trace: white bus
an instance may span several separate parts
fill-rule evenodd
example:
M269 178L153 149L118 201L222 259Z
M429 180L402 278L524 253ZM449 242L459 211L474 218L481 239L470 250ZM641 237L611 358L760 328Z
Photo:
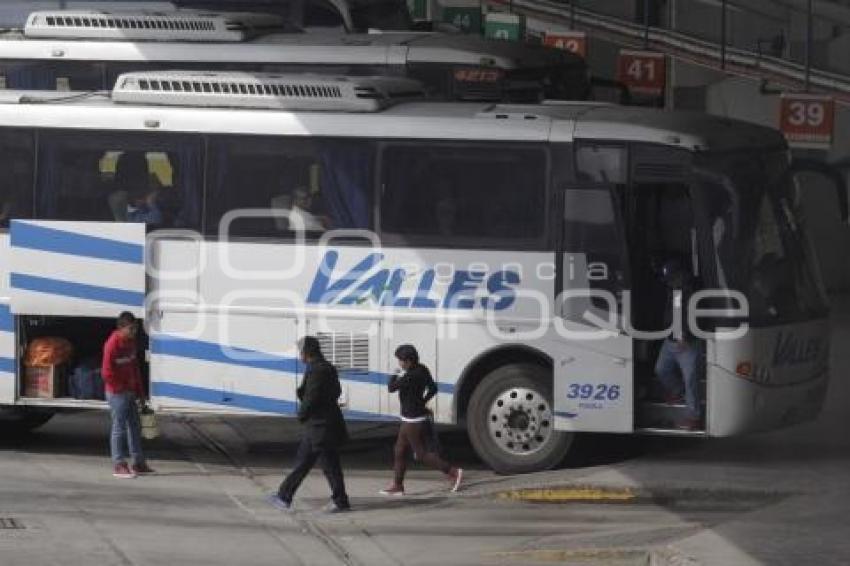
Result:
M186 10L163 12L84 10L55 10L30 13L23 29L0 34L0 87L21 90L109 90L122 72L172 69L271 72L318 72L335 74L408 76L425 82L433 97L454 100L486 100L516 102L536 102L542 99L587 99L590 87L586 62L572 53L548 47L462 35L407 32L349 34L342 32L300 33L300 29L280 32L281 16L245 13L217 13Z
M393 352L400 343L414 343L439 385L433 408L439 423L465 426L481 459L500 472L538 471L560 463L577 432L646 433L725 436L789 425L816 417L828 388L828 309L801 219L793 170L782 135L771 129L699 114L577 103L515 105L404 101L412 88L408 80L200 73L143 73L123 76L110 95L0 92L0 155L3 161L0 302L0 400L5 418L32 427L56 410L104 407L101 400L69 398L58 367L38 383L20 357L37 337L65 337L76 352L64 374L97 357L119 311L129 310L145 319L150 398L157 411L293 415L299 371L293 344L301 335L316 334L341 376L348 419L396 419L398 407L384 384L396 367ZM739 337L707 338L700 430L682 432L676 425L684 407L647 400L658 343L627 330L652 328L666 306L651 265L676 256L711 295L704 306L720 310L700 319L700 328L745 330ZM157 219L131 218L132 207L157 202ZM601 332L607 317L615 327Z

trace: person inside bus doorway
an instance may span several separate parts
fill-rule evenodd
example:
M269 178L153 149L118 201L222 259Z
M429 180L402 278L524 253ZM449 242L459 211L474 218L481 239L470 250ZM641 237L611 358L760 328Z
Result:
M332 501L325 507L325 511L333 513L351 510L345 486L338 450L348 439L347 429L338 401L342 391L336 369L324 358L318 338L306 335L298 344L300 359L306 366L304 377L296 393L299 400L298 419L306 426L298 449L294 467L281 484L277 493L268 497L268 502L276 508L287 511L291 510L293 498L300 485L317 461L321 459L322 468L332 492Z
M141 426L137 404L144 401L145 396L141 373L137 357L136 335L138 330L137 321L133 314L125 311L119 315L115 329L108 338L103 349L102 372L111 418L111 428L110 447L114 477L124 479L134 478L141 474L149 474L155 472L146 463L141 444ZM127 463L128 453L133 462L129 467Z
M388 384L389 393L398 392L401 409L401 422L394 450L394 481L387 487L379 492L383 495L404 495L404 481L407 465L407 448L412 448L415 458L444 473L450 483L452 492L456 492L460 488L463 476L463 470L452 466L440 457L432 448L428 440L429 433L432 425L427 404L437 393L437 387L427 367L420 363L418 353L414 346L406 344L396 348L395 355L403 372L401 376L393 375Z
M671 334L664 340L656 362L655 373L664 391L664 401L668 404L677 405L683 402L687 405L687 416L682 422L677 423L677 427L686 430L700 430L701 423L700 379L704 370L704 356L701 342L695 337L688 323L687 305L694 291L694 281L679 259L669 258L661 266L661 278L669 291L665 309L665 328L671 329ZM674 324L677 318L680 324ZM678 311L679 317L673 316Z

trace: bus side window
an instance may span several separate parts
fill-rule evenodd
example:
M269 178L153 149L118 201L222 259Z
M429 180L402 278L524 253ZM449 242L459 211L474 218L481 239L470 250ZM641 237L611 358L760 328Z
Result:
M611 188L598 187L596 188L570 188L565 191L564 206L564 250L569 254L584 254L587 280L590 288L610 292L615 298L615 304L619 299L619 292L624 290L625 283L624 244L621 231L618 226L618 218ZM599 308L607 309L611 303L594 296L592 303Z
M3 180L0 184L0 228L8 228L11 220L15 218L25 219L32 217L33 196L32 192L33 184L34 145L32 133L28 132L12 130L1 130L0 135L0 155L2 159L0 166Z
M201 146L198 139L187 136L166 136L158 137L94 132L84 135L72 133L44 134L41 138L37 193L37 214L39 218L62 220L136 222L144 223L150 228L199 228L201 201Z
M54 62L48 61L5 61L0 64L0 72L6 79L6 88L17 90L59 90L88 91L109 89L113 86L104 84L104 64L97 62L69 61Z
M619 206L628 178L628 151L626 147L612 145L592 146L588 145L576 147L576 184L566 189L564 197L564 222L563 243L565 252L584 254L589 288L611 293L619 302L619 293L625 289L627 268L625 252L624 229L621 225L622 215L618 215ZM591 299L595 307L607 310L611 303L598 296Z
M363 140L350 140L281 138L221 136L211 139L207 171L208 187L206 230L208 234L221 236L290 238L303 229L307 238L314 238L326 231L336 229L372 229L372 220L374 144Z
M510 144L465 144L401 144L387 147L383 154L381 217L382 232L399 237L414 237L438 244L452 244L459 238L479 241L486 245L520 241L533 242L544 237L546 225L546 153L537 146Z

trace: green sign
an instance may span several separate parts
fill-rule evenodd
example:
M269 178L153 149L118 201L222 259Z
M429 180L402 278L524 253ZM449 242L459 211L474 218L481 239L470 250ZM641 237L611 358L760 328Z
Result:
M486 17L485 30L485 35L487 38L504 40L519 41L525 39L525 20L523 16L515 14L499 13L488 13Z
M428 9L428 0L409 0L408 3L411 13L411 17L415 20L426 20L429 18Z
M481 11L479 6L468 6L464 7L452 6L444 6L442 10L442 18L443 22L450 24L465 33L481 33L482 16Z

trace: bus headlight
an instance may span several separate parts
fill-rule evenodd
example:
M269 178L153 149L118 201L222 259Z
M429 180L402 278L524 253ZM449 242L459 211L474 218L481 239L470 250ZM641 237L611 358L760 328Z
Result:
M739 376L750 378L753 374L753 366L751 362L747 361L742 361L737 364L736 368L736 372Z

